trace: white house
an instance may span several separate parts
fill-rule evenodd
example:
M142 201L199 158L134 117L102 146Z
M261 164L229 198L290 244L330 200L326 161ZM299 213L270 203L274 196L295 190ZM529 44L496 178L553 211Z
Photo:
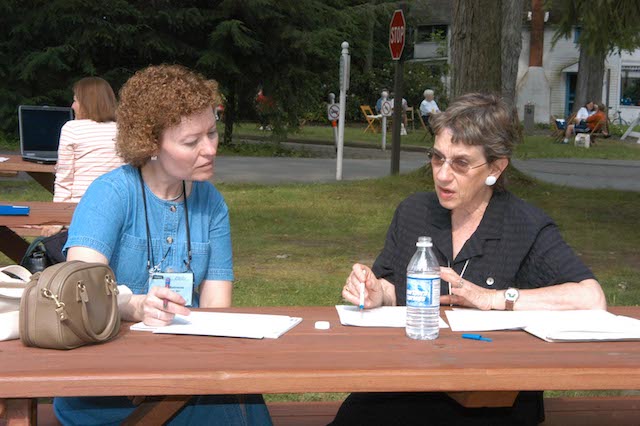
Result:
M529 79L533 70L529 68L530 36L530 1L525 0L523 15L522 44L518 68L517 83L517 104L520 117L523 118L525 104L535 104L535 121L548 123L550 115L561 117L568 116L573 107L579 60L579 48L576 42L579 36L579 28L574 29L572 37L558 40L552 47L552 40L555 31L553 9L545 15L542 67L538 69L537 82L531 86ZM609 114L612 119L618 110L625 120L630 122L640 114L640 48L632 53L624 52L611 54L606 58L602 100L609 108ZM420 2L421 6L414 11L414 19L418 24L415 30L414 61L449 61L449 48L443 49L443 42L430 35L437 33L446 35L445 47L450 39L451 2L440 0L427 0Z

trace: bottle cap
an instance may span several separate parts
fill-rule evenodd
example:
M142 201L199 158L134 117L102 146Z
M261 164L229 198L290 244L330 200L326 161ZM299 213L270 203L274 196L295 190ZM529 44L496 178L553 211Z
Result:
M316 321L315 324L315 329L322 330L328 330L330 327L330 323L327 321Z
M420 236L416 244L417 247L431 247L432 245L432 241L431 237L425 236Z

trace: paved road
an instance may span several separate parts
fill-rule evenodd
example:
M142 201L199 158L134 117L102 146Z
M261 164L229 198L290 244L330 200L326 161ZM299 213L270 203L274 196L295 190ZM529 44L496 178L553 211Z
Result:
M288 183L323 182L336 182L336 158L279 158L231 157L223 156L216 158L214 182L236 182L269 184ZM384 177L390 174L391 165L390 158L344 158L342 166L342 180L357 180ZM416 153L402 152L400 160L400 173L407 173L416 169L425 164L425 153Z
M330 146L299 144L286 144L293 148L309 150L324 158L271 158L221 157L217 159L215 182L254 182L267 184L293 182L335 182L336 161L334 157L334 148ZM513 165L527 175L546 182L577 188L612 189L634 191L640 192L640 161L585 159L533 159L531 160L513 160ZM379 149L370 149L345 147L345 159L343 163L343 180L365 179L387 176L390 172L390 150L384 152ZM425 153L403 151L401 155L400 172L406 173L424 165Z
M543 181L576 188L613 189L640 192L640 161L622 160L578 159L563 159L544 159L514 160L513 165L527 175Z
M320 158L222 157L216 158L216 167L213 182L237 182L270 184L289 183L336 182L336 160L333 146L304 144L301 149L312 151ZM527 175L546 182L578 188L614 189L640 192L640 161L585 159L534 159L530 160L514 160L513 165ZM343 180L356 180L382 177L390 174L390 149L384 152L379 149L345 147L343 166ZM425 161L425 152L402 151L400 161L400 173L406 173L421 167ZM22 174L17 179L29 179L26 175ZM301 147L301 144L286 144L292 147Z

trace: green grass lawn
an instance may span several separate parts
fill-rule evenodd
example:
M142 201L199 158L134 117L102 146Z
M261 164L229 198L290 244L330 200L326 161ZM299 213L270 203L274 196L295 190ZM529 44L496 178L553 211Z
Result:
M395 208L400 201L413 192L433 189L430 174L422 169L411 174L366 181L319 184L268 186L241 184L218 185L229 205L232 229L236 278L233 304L240 306L331 305L340 302L340 289L354 261L371 264L382 247L387 228ZM607 190L581 190L540 183L511 170L510 174L511 188L517 195L540 207L556 220L565 238L597 275L605 290L610 305L640 305L640 259L637 255L637 248L640 244L640 235L637 231L637 215L640 210L640 193ZM2 199L9 201L32 200L48 200L51 196L34 182L1 182ZM7 258L0 258L2 264L10 263Z

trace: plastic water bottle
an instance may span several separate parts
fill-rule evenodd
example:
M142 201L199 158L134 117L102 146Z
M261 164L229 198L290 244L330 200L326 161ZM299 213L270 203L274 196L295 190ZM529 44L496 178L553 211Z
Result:
M417 249L410 262L407 269L406 302L407 311L406 326L406 335L412 339L425 340L437 339L439 333L440 277L440 267L432 249L431 237L421 236L416 244Z

